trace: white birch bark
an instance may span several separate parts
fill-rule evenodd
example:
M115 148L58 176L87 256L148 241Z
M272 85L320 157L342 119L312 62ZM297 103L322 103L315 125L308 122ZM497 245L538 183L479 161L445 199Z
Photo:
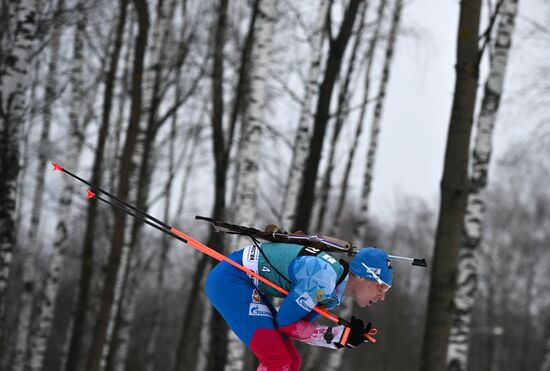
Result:
M310 133L313 120L312 108L314 97L316 97L319 89L319 77L321 69L322 49L324 37L324 32L330 0L321 0L319 3L319 10L311 37L311 57L303 100L303 104L300 115L293 148L292 159L286 184L281 209L282 220L281 224L283 228L291 228L295 215L296 204L301 180L301 175L307 158Z
M347 195L349 179L356 151L359 145L359 141L362 135L362 131L364 124L364 120L367 110L370 92L371 82L371 73L377 47L380 36L380 32L387 3L387 0L380 0L379 3L373 34L370 41L366 56L367 64L365 74L365 80L363 95L362 105L356 127L355 134L347 156L346 167L344 173L336 210L329 233L329 235L338 235L340 228L341 218Z
M138 237L137 241L134 241L136 246L130 246L130 240L125 241L124 254L128 256L128 264L125 268L126 277L122 279L124 281L121 290L122 297L119 300L120 309L117 314L119 318L116 322L116 346L114 350L111 369L115 371L123 371L125 368L130 342L130 328L135 316L135 308L137 285L135 272L139 263L139 251L135 251L140 244ZM132 229L129 225L127 233L131 234ZM131 239L130 235L126 236Z
M257 158L260 151L260 145L262 132L265 121L267 80L269 74L270 50L272 35L276 14L276 3L271 0L262 0L259 6L259 13L254 32L257 40L253 48L252 54L250 99L245 119L247 123L243 142L242 157L243 167L239 177L242 181L242 186L238 193L238 198L237 202L238 208L237 218L248 221L254 221L257 178L258 170Z
M366 235L366 230L368 218L368 208L373 169L374 165L378 142L378 136L382 117L383 105L390 74L390 70L399 29L400 18L403 4L403 0L396 0L392 18L389 36L386 47L382 75L377 102L375 106L369 141L369 148L367 154L367 159L363 182L363 189L360 204L360 212L354 230L353 237L353 241L363 241ZM331 371L340 369L343 361L343 352L332 352L328 360L327 370ZM340 315L343 319L351 317L353 310L353 300L350 298L345 298Z
M240 185L237 192L235 221L240 224L247 225L252 225L256 219L256 204L258 184L259 160L261 149L261 143L263 127L265 125L267 82L269 75L269 69L273 31L277 13L277 0L261 0L259 4L258 15L254 28L256 39L251 56L250 92L245 119L245 126L243 145L241 149L242 161L238 177ZM244 344L229 330L228 353L228 361L226 365L226 370L239 370L243 368L244 352Z
M31 55L34 43L33 38L37 26L36 19L36 2L33 0L17 1L8 2L9 9L14 12L9 16L14 18L15 28L13 43L9 49L4 45L2 60L4 62L0 67L0 136L7 139L0 141L0 353L4 356L8 353L4 346L5 335L4 330L6 301L6 290L10 275L12 257L17 235L15 222L17 199L17 186L20 167L20 154L21 130L23 126L25 103L25 94L28 82L28 71L31 66Z
M128 242L131 237L132 225L133 219L127 219L126 224L123 250L122 251L120 263L118 268L115 286L113 301L111 308L109 321L105 341L103 347L98 371L104 371L107 364L107 358L111 349L115 324L115 320L117 317L122 298L124 281L129 264L130 254L130 248ZM131 187L130 196L134 193L135 187ZM136 199L134 197L129 199Z
M37 97L39 85L41 85L42 78L41 71L42 62L40 58L36 58L33 62L33 71L30 78L31 83L30 90L29 101L27 105L28 116L23 120L25 121L21 129L23 131L22 138L22 142L20 148L22 155L21 166L21 170L19 174L17 188L20 190L18 195L17 204L18 205L17 210L16 225L21 225L21 221L23 220L23 208L21 207L28 188L27 182L28 166L30 152L29 147L31 128L34 127L34 123L37 116L38 107L41 103Z
M400 18L403 5L403 0L396 0L393 11L391 25L384 58L382 75L376 102L374 109L373 117L369 139L369 145L366 160L362 189L359 214L355 225L354 238L360 237L354 241L361 241L366 234L368 219L369 199L371 188L374 166L376 155L384 105L387 87L390 75L390 70L393 59L394 52L399 29Z
M52 107L56 97L58 75L57 70L59 57L61 33L60 24L56 22L52 25L51 44L51 51L46 80L45 102L43 108L43 122L40 140L40 151L38 165L35 174L35 185L28 238L29 254L24 258L23 267L23 292L21 296L20 307L18 314L14 355L12 367L12 371L22 371L27 360L28 344L31 322L33 300L35 288L34 282L35 278L34 252L39 248L38 235L42 210L45 179L45 172L47 168L47 155L44 151L48 146L49 134L52 118ZM64 7L64 0L59 0L57 7L57 15Z
M276 14L276 2L272 0L261 0L259 6L259 12L254 31L256 38L251 57L250 92L249 96L250 101L247 106L247 111L245 115L246 127L242 144L242 163L238 177L240 186L237 191L236 210L235 216L237 223L248 225L253 224L256 218L256 206L259 164L258 159L261 152L261 142L267 104L266 100L267 80L269 75L270 53L271 42L273 35L273 30Z
M477 274L476 255L482 240L482 230L485 207L485 199L484 194L488 179L488 170L492 149L492 138L501 96L503 90L504 80L518 5L518 0L504 0L501 7L494 49L494 55L491 61L489 75L485 85L484 94L478 119L477 130L473 153L471 182L464 222L462 243L459 255L457 286L454 300L455 308L447 352L447 370L466 370L468 363L468 355L474 297L477 290Z
M34 371L42 370L47 341L51 331L56 300L59 289L59 274L62 262L69 243L69 229L67 224L70 219L74 181L68 177L63 177L63 188L59 202L57 215L58 219L55 230L53 250L43 290L38 303L39 312L36 321L36 325L30 336L30 368L25 368ZM83 47L83 40L85 36L86 21L83 1L78 3L78 14L79 20L75 31L73 51L73 66L70 77L71 91L71 105L69 114L71 129L65 157L65 166L69 169L78 169L78 164L83 145L83 139L82 126L80 122L80 113L84 99L83 84L83 68L84 64Z

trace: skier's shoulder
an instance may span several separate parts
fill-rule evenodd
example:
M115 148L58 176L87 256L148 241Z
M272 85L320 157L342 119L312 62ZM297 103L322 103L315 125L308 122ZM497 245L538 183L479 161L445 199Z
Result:
M292 278L296 281L305 281L321 283L325 285L332 286L336 282L338 275L337 271L330 262L323 258L324 255L298 255L291 263L289 267L289 272ZM334 263L338 264L335 260Z

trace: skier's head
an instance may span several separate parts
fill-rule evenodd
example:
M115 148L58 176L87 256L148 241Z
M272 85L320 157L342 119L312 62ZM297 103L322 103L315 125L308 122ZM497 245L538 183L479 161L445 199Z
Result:
M352 272L357 276L391 287L392 283L392 265L386 252L382 249L374 247L365 247L358 252L352 260L349 267Z
M386 291L391 287L392 281L392 267L388 256L384 250L373 247L366 247L359 251L350 263L349 268L352 274L348 282L346 289L346 295L352 296L356 303L362 307L368 306L374 302L380 301L384 300Z

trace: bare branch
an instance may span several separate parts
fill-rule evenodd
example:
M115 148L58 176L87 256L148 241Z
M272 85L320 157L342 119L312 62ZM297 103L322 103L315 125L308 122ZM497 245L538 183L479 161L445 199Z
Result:
M480 37L480 39L484 39L479 51L477 62L478 66L480 62L484 51L491 39L491 36L494 25L499 12L504 0L499 0L492 15L490 19L489 25Z

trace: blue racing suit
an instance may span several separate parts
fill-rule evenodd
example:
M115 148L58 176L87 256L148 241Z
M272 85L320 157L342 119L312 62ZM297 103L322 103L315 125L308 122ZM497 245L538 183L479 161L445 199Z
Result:
M278 243L262 243L260 247L252 245L231 254L229 258L255 272L289 292L277 312L267 296L284 297L285 295L225 262L220 263L210 272L206 285L206 293L212 303L238 337L255 352L260 360L260 369L270 369L273 360L279 360L285 356L271 353L283 350L289 364L289 370L294 370L299 356L287 336L312 345L334 348L343 330L343 326L337 326L331 329L310 322L319 315L311 310L318 304L330 310L342 302L344 290L348 280L347 263L337 261L330 255L315 248L292 244ZM327 342L323 336L327 331L331 331L334 337L334 342Z

